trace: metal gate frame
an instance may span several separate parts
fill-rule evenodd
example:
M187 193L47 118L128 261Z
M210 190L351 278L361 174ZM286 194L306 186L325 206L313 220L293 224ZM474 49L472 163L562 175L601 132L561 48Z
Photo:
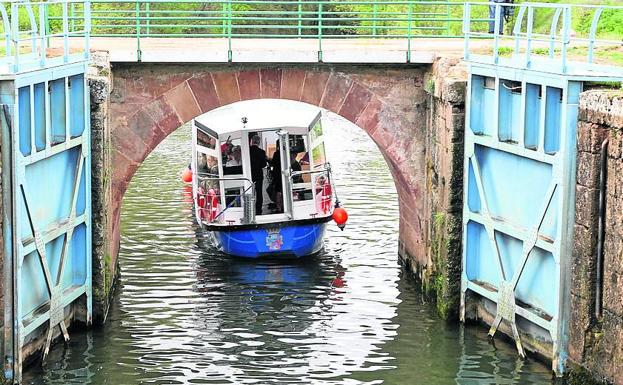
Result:
M11 89L12 95L1 95L3 104L0 113L0 121L2 125L2 148L11 150L2 152L3 187L5 256L5 283L4 364L5 378L17 384L21 379L24 344L47 324L46 338L43 355L44 360L48 354L54 331L58 326L65 341L69 340L65 318L69 315L67 307L81 297L86 297L85 322L90 325L92 319L91 246L91 179L89 91L86 77L87 63L76 63L15 76L13 80L2 81L4 89ZM73 174L73 189L69 196L61 194L59 206L65 197L70 199L69 215L43 228L38 224L33 208L33 199L46 199L46 197L31 195L35 187L26 179L26 167L70 151L77 152L76 164ZM48 298L26 314L23 308L22 299L34 293L19 291L23 284L36 278L24 276L24 264L26 256L35 251L37 255ZM75 228L85 225L84 252L84 282L63 287L63 278ZM60 112L64 119L64 140L60 143L53 143L51 112L55 107L50 89L50 83L64 79L64 111ZM78 75L82 75L82 116L84 128L80 135L71 137L71 113L74 106L70 102L69 78ZM45 148L37 149L35 137L35 106L34 86L44 84L45 128ZM20 119L30 118L30 153L24 156L20 150ZM46 250L46 244L63 236L61 253L57 266L51 266ZM20 108L19 89L29 88L30 109ZM77 213L78 197L82 178L84 178L84 210L82 214ZM22 226L27 225L32 235L22 239ZM31 116L25 117L25 110Z
M567 353L566 327L569 318L570 256L572 246L575 193L576 151L576 131L579 95L582 90L582 82L573 80L563 75L559 76L524 70L471 63L468 82L466 116L464 170L463 247L462 258L461 300L460 317L463 322L466 317L466 296L468 289L497 304L495 318L488 333L492 338L503 320L509 324L520 356L526 356L516 323L516 315L548 331L552 341L552 368L558 374L562 374ZM536 213L532 226L525 228L514 218L500 218L491 214L488 204L479 162L475 155L476 146L499 151L552 166L551 179L541 202L535 202ZM522 277L532 252L537 247L552 254L557 270L558 289L554 296L558 302L556 314L549 314L534 304L517 302L515 297L517 286ZM467 273L470 261L466 258L471 245L467 234L469 222L480 224L484 227L499 272L499 284L470 280ZM501 85L504 80L522 83L518 141L512 143L507 139L501 141L499 118ZM491 119L496 136L485 136L478 132L480 128L472 126L471 121L473 97L474 75L495 79L493 114ZM548 96L547 87L554 87L562 90L560 120L559 149L553 153L547 153L544 148L546 119L545 113ZM542 92L538 134L538 146L532 150L524 144L527 91L527 83L540 86ZM505 234L522 242L522 250L512 276L505 270L495 233ZM547 210L555 210L557 221L554 240L549 240L540 233ZM470 210L468 203L470 187L475 188L480 200L480 209L475 211ZM470 186L470 167L474 175L475 186ZM502 195L504 186L499 186ZM556 193L559 199L553 199Z

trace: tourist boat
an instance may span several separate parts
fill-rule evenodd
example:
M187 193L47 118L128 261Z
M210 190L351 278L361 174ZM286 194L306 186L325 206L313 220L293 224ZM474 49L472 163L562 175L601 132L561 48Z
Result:
M272 257L300 257L318 252L322 247L326 224L333 218L342 229L348 217L337 201L330 166L326 158L320 110L298 102L279 101L276 109L274 100L257 100L237 103L219 108L195 118L193 122L192 159L191 163L195 219L202 228L208 231L215 247L230 255L249 258Z

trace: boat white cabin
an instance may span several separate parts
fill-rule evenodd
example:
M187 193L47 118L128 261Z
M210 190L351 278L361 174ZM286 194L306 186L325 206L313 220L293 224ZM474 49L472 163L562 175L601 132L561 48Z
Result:
M331 184L331 170L326 158L320 109L298 102L266 99L237 103L216 109L193 120L193 151L192 155L193 191L196 219L201 226L215 232L250 231L260 229L276 229L288 226L304 226L324 223L331 219L333 208L333 190ZM259 155L265 153L265 160Z

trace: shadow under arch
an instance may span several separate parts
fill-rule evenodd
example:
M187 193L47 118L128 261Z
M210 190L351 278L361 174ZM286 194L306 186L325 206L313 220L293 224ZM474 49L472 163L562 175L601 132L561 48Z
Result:
M426 67L385 69L350 66L311 66L303 67L287 66L247 68L243 67L194 65L185 66L137 64L118 65L114 71L113 98L109 109L111 140L111 186L107 224L109 251L114 267L119 249L121 204L126 190L137 169L157 145L176 129L200 115L216 108L244 100L259 99L287 99L306 103L329 110L352 122L365 131L376 144L387 163L394 180L399 199L401 248L411 255L422 255L425 247L422 229L423 188L425 179L426 111L420 101L425 91L421 85Z

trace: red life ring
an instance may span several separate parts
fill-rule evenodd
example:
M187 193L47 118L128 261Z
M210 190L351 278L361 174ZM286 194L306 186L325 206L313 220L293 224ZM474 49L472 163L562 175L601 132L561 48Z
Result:
M197 192L197 207L200 220L204 220L206 216L206 199L205 194L203 188L200 187Z
M207 203L209 204L208 213L208 221L212 223L215 219L217 215L218 207L218 198L215 190L213 189L209 189L207 195Z

